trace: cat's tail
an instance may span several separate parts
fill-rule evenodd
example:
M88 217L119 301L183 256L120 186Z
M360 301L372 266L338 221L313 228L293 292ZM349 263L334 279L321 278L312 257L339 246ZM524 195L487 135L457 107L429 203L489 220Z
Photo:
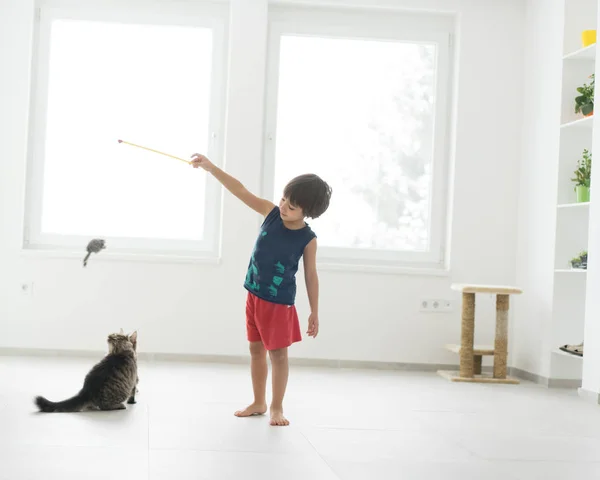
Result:
M41 412L51 413L54 412L79 412L89 403L85 397L80 393L69 399L59 402L52 402L41 396L35 398L35 403Z
M92 252L88 252L83 261L83 266L86 267L87 265L88 260Z

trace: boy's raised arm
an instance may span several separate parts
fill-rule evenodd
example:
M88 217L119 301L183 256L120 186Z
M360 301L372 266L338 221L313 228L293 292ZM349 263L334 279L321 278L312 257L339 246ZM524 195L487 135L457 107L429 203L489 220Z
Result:
M212 163L208 158L203 155L197 153L191 156L193 168L202 168L213 175L225 188L251 208L262 215L267 216L275 206L273 203L268 200L258 197L251 192L239 181Z

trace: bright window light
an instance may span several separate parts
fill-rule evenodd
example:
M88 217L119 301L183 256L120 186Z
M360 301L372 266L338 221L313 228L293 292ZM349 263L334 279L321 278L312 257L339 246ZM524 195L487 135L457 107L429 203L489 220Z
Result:
M205 239L206 177L184 163L116 142L121 139L186 158L196 151L208 152L211 97L211 66L213 62L213 31L207 28L180 26L129 24L74 20L54 20L51 25L48 71L47 106L43 147L43 193L41 213L41 234L75 235L200 241Z
M380 40L337 38L286 34L281 36L280 44L276 125L275 176L275 196L278 200L285 183L298 174L310 172L317 173L333 186L333 203L324 218L311 223L318 232L321 245L344 248L423 252L430 248L433 158L436 92L436 44Z

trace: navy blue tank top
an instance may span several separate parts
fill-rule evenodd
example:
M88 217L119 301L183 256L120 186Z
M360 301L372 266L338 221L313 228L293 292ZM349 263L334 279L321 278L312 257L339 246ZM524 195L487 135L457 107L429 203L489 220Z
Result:
M281 218L279 207L275 206L265 219L255 245L249 265L244 286L247 290L260 298L273 303L293 305L295 301L296 289L296 276L299 261L307 245L316 235L307 224L304 228L293 230L286 228Z

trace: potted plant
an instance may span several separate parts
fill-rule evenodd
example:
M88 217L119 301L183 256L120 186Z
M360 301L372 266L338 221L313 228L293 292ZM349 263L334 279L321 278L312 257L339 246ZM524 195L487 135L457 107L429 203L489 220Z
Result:
M587 261L588 255L587 251L584 251L580 253L581 268L586 269L587 269Z
M587 251L583 251L578 256L571 259L571 267L574 269L587 269Z
M580 95L575 98L575 113L581 113L585 116L589 116L593 115L594 109L594 101L595 79L595 73L588 77L592 79L589 85L585 84L581 87L577 87L577 91Z
M577 169L574 171L575 177L571 179L575 184L575 189L577 196L577 203L585 202L589 202L590 198L591 172L592 155L586 148L583 152L582 157L577 163Z

